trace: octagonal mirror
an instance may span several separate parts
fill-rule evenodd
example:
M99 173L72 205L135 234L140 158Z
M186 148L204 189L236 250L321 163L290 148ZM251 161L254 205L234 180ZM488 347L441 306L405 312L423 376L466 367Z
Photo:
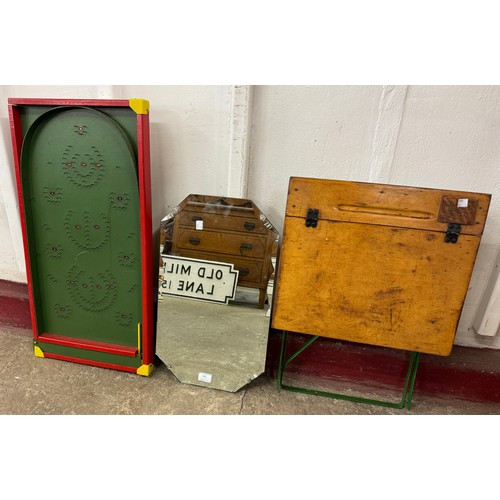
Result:
M276 265L279 235L273 225L251 200L244 199L191 194L161 221L159 287L156 353L180 382L235 392L264 372L271 312L274 272Z

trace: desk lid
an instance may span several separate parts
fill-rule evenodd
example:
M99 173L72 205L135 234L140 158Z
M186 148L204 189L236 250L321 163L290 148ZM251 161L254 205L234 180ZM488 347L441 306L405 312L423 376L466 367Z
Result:
M491 195L482 193L382 184L295 177L290 177L286 212L286 216L308 218L308 210L317 211L311 215L319 220L352 222L447 232L450 224L461 224L461 234L482 236L490 203Z

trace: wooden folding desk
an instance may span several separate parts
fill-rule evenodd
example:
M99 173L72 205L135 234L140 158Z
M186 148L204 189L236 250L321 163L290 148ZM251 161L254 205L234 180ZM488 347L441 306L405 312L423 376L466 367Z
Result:
M282 378L285 367L299 352L287 361L285 357L287 331L313 335L307 346L318 337L323 337L411 351L410 365L401 402L395 407L404 407L407 395L409 408L420 352L445 356L450 354L488 212L491 195L478 193L308 178L290 178L272 324L273 328L284 331L278 383L283 389ZM386 402L370 402L375 404L392 405Z

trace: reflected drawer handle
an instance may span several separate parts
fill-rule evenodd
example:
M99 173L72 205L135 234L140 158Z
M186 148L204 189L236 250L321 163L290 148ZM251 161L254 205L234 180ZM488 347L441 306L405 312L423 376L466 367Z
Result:
M198 216L193 216L192 219L193 222L199 221L203 221L203 218Z
M245 276L249 274L250 272L251 271L247 268L237 268L238 271L240 276Z
M193 245L199 245L201 241L200 238L192 237L189 238L189 243L191 243Z
M243 243L240 245L240 249L243 250L250 250L252 249L252 245L249 243Z
M244 228L248 230L254 230L256 226L255 223L249 222L245 222L244 224Z

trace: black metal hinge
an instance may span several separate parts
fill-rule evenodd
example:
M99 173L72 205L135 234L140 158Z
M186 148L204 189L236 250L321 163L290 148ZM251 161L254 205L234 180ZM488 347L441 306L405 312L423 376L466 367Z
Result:
M308 227L316 228L317 226L318 219L319 215L319 210L317 209L308 209L307 212L305 225Z
M445 235L445 242L448 243L453 243L453 244L457 242L461 230L461 226L460 224L456 224L450 223L448 226L447 231Z

